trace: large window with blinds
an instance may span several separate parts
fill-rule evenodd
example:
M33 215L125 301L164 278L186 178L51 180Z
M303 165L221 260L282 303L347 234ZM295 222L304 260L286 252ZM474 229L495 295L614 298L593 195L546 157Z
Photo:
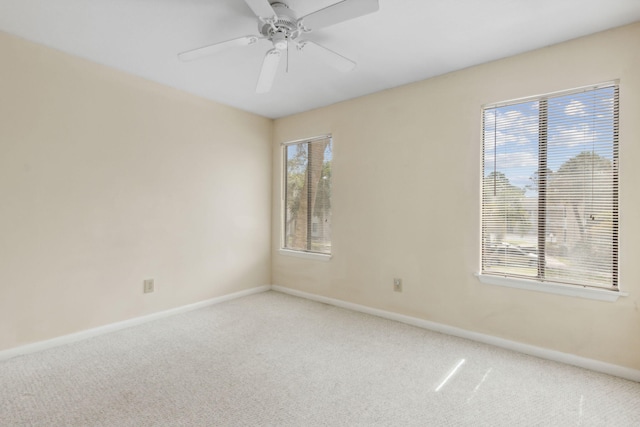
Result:
M332 155L332 140L330 136L322 136L311 139L283 144L284 166L284 224L283 249L322 254L331 254L331 177Z
M482 253L482 274L535 280L545 282L618 290L618 89L617 82L527 99L491 105L483 107Z

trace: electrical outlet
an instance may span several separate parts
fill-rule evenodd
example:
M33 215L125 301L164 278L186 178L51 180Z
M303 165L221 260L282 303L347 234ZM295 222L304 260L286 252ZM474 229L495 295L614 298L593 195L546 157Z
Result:
M400 278L394 278L393 281L393 290L396 292L402 292L402 279Z
M154 292L155 288L154 283L154 279L146 279L145 281L144 279L143 292L146 293L150 293Z

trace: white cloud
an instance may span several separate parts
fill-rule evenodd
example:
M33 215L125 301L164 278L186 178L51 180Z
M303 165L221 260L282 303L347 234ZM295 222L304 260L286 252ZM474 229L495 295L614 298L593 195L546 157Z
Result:
M592 140L595 136L591 126L586 123L581 123L571 126L566 126L560 127L550 134L549 142L551 146L560 147L575 147Z
M581 102L577 100L572 100L565 108L564 113L569 116L586 116L587 114L585 105Z
M536 154L529 152L509 152L507 153L498 153L495 158L499 170L521 168L531 168L536 169L538 165L538 159ZM494 163L494 155L487 155L485 158L485 169L493 169Z
M488 114L485 117L485 150L489 151L494 149L494 143L498 146L526 145L536 141L538 136L538 121L537 114L526 114L517 110L512 109L510 110L495 110L493 114Z

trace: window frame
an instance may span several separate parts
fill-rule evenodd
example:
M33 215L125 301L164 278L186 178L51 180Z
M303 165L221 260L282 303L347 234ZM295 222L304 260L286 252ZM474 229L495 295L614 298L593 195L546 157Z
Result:
M314 260L325 261L329 261L332 257L332 252L328 253L316 252L316 251L291 248L286 247L286 237L287 229L286 225L287 215L287 160L287 148L292 145L307 144L323 140L328 139L331 147L333 157L333 139L332 134L322 134L313 137L284 142L280 143L281 149L282 168L281 181L281 213L280 224L281 228L280 239L280 243L278 253L282 255Z
M534 277L528 278L503 272L484 272L483 256L484 248L484 188L483 184L485 171L485 126L484 119L486 110L535 101L544 102L550 98L570 95L610 87L615 88L617 107L619 103L619 98L620 85L619 80L612 80L604 83L520 98L507 101L486 104L481 106L481 142L480 199L480 243L479 272L475 274L481 283L550 293L606 301L616 301L618 297L629 295L620 289L619 281L619 212L618 208L619 204L619 125L620 119L619 110L615 110L613 119L614 137L614 160L614 205L613 209L617 212L616 223L612 236L617 245L611 255L615 255L613 285L609 287L596 287L585 284L573 284L557 282L546 278ZM537 240L544 239L538 231ZM539 151L543 146L539 139L538 146ZM544 151L548 142L545 134ZM547 216L544 216L543 220L547 221ZM546 203L546 197L541 203ZM544 212L538 215L547 215ZM539 114L538 120L542 119Z

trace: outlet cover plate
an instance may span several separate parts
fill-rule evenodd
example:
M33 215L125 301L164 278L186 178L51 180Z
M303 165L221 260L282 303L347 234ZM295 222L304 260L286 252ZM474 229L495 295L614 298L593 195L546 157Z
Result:
M150 293L154 292L155 288L154 283L154 279L147 279L145 280L144 281L143 292L146 293Z

